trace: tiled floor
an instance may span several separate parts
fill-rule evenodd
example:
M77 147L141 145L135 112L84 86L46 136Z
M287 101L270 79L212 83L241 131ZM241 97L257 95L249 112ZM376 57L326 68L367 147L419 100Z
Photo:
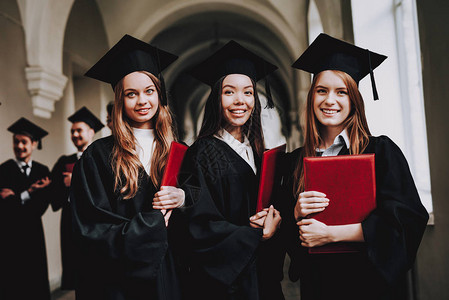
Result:
M290 264L290 260L288 256L287 255L284 264L284 278L282 282L281 281L283 293L284 293L285 300L300 300L300 294L299 281L295 282L291 282L288 277L288 268Z
M299 288L299 284L298 282L294 283L292 282L288 279L287 270L288 272L289 260L287 256L284 266L284 279L282 282L282 286L284 294L286 300L300 300ZM75 295L73 291L61 291L59 290L54 292L52 296L52 300L75 300Z
M285 280L282 282L284 294L286 300L299 300L299 289L297 284ZM58 291L52 294L52 300L75 300L75 293L72 291Z
M289 280L285 280L282 282L284 294L286 300L298 300L300 299L299 294L299 288L297 284L298 283L294 283L287 281ZM74 291L55 291L52 296L52 300L75 300L75 295Z

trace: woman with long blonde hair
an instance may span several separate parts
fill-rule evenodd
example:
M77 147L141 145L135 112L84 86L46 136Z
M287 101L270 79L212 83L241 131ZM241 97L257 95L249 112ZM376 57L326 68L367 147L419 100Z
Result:
M79 284L76 288L76 299L182 299L167 229L172 211L184 204L184 192L180 188L160 186L171 142L175 139L171 116L167 103L161 71L178 57L126 35L87 72L86 76L110 83L114 89L115 95L112 118L112 136L97 140L88 147L74 168L70 199L72 203L74 232L77 238L81 262Z
M378 96L374 83L373 70L387 57L325 35L321 34L292 66L314 74L314 78L307 97L304 146L286 155L286 170L283 194L285 205L281 211L284 221L282 230L291 259L290 278L295 281L300 279L302 300L338 299L406 299L405 274L412 266L428 219L428 215L420 200L406 160L398 146L386 136L375 137L371 135L366 118L363 99L358 89L358 82L367 75L371 75L375 100ZM377 206L361 223L338 225L328 225L315 219L313 215L323 211L333 204L333 199L320 191L305 190L303 163L303 157L369 154L375 154L376 200ZM360 250L352 253L332 253L312 254L308 249L339 242L355 242Z

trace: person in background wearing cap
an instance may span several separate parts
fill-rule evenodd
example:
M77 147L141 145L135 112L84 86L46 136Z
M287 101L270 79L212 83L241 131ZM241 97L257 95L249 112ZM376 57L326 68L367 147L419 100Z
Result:
M198 138L185 154L181 175L191 179L186 181L190 186L199 192L188 193L197 197L188 198L186 214L190 251L190 299L284 299L277 274L268 268L275 262L273 257L269 257L269 244L281 221L280 213L272 206L256 215L256 206L261 156L264 150L264 142L260 118L261 108L255 82L265 77L278 68L233 41L231 41L191 71L190 75L213 87L206 103L203 122Z
M25 118L21 118L7 129L13 133L13 148L16 159L11 159L0 165L0 231L3 243L0 249L0 271L3 275L0 281L0 298L5 300L50 299L50 290L48 276L45 240L41 217L45 212L49 204L48 186L50 183L48 167L30 158L35 148L41 149L41 139L49 133Z
M72 206L74 231L81 256L79 281L75 291L78 300L89 299L143 299L174 300L181 299L180 285L167 228L172 211L184 204L184 191L176 187L160 186L171 142L175 139L170 112L167 103L161 71L178 58L174 55L152 46L126 34L122 39L107 52L85 75L112 85L115 95L112 118L112 135L95 141L85 151L73 170L70 200Z
M386 136L373 137L370 133L365 115L363 99L358 89L358 82L367 75L371 75L373 85L374 99L378 98L372 72L386 57L339 40L322 33L292 66L311 73L314 77L307 97L304 146L286 155L287 172L285 176L284 196L290 206L285 212L281 209L285 220L281 229L286 235L291 262L289 275L292 280L300 279L301 299L406 299L405 275L412 265L428 220L428 215L420 200L406 160L398 146ZM376 191L377 208L361 223L335 226L329 226L308 216L322 211L333 202L319 191L304 191L304 175L302 164L302 157L364 154L375 153ZM363 243L364 249L356 253L309 254L307 248L343 241Z
M107 116L106 123L107 127L112 130L112 116L113 106L114 102L112 101L108 103L106 107L107 112Z
M78 161L84 151L93 140L95 133L104 127L100 120L89 110L84 106L67 119L72 123L71 130L71 138L74 145L77 149L77 153L68 156L64 155L60 157L54 166L51 173L52 182L51 187L52 192L51 197L51 206L54 212L61 209L60 237L61 249L62 269L61 290L71 290L75 289L76 281L76 272L77 262L76 258L77 252L73 239L72 221L71 214L71 207L69 199L69 189L71 184L72 172L74 164Z

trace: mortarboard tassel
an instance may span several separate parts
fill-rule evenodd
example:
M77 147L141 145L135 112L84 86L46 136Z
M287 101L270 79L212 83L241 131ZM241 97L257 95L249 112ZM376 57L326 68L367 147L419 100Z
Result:
M162 92L161 99L161 104L164 106L166 106L168 102L167 99L165 83L165 81L160 70L161 70L160 66L159 49L156 48L157 58L158 76L160 81L161 89L161 94Z
M274 108L274 103L272 98L271 91L268 78L266 76L265 81L265 88L267 100L267 103L266 108L270 108L270 109Z
M267 103L265 108L269 108L270 109L274 108L274 103L272 98L271 91L268 78L268 75L266 75L265 80L265 90L267 99ZM266 68L266 64L264 62L264 73L267 74Z
M167 99L166 89L165 85L165 81L161 73L159 73L159 78L161 86L162 97L161 98L161 104L164 106L166 106L168 102Z
M42 142L40 138L38 141L38 144L37 149L40 150L42 149Z
M371 55L369 50L367 48L368 55L369 67L370 73L371 85L372 83L373 96L374 100L378 100L379 99L375 82L374 75L371 63Z

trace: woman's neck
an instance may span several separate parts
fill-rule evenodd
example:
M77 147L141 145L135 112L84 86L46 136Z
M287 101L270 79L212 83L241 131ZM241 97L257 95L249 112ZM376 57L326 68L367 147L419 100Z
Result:
M155 130L152 128L140 128L132 127L133 131L140 132L152 132Z
M241 126L226 126L223 128L237 140L241 142L243 142L243 137L242 130Z

